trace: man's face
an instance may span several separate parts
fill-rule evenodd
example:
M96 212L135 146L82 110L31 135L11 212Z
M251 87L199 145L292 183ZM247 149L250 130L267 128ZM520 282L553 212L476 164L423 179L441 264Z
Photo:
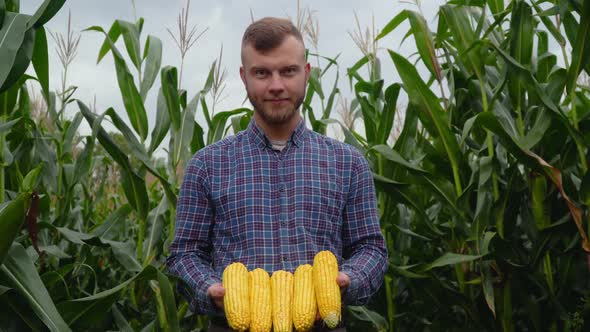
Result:
M248 44L242 50L243 65L240 69L240 75L245 85L249 99L260 119L269 126L286 124L297 120L298 109L304 99L306 82L309 76L310 66L305 60L305 51L302 43L292 36L287 36L277 48L262 53L254 49L252 45Z

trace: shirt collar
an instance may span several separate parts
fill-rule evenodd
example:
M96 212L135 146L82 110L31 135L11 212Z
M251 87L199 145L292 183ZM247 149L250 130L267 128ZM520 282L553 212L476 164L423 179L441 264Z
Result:
M252 142L261 148L270 147L270 142L263 131L258 125L253 118L252 118L248 126L248 134ZM288 142L292 142L295 146L300 147L303 141L305 134L307 130L304 119L302 118L292 134Z

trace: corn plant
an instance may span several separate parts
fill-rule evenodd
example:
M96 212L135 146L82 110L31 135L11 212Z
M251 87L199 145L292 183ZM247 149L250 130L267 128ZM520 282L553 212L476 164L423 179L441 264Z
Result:
M586 329L589 267L587 171L588 143L584 128L587 124L588 88L577 83L580 73L588 70L588 28L585 23L590 13L590 1L518 1L452 1L438 9L438 24L433 32L419 11L405 10L397 14L382 30L377 39L383 42L389 33L400 32L400 23L408 21L410 28L406 35L413 38L417 50L415 60L389 50L387 54L402 82L387 87L379 77L363 78L358 71L370 61L367 55L349 70L364 119L365 137L351 132L346 138L363 150L372 162L378 191L383 229L391 255L390 269L384 287L373 305L386 320L389 330L462 330L469 329L517 331L541 330L578 331ZM401 133L392 146L386 143L393 117L397 116L395 103L401 90L409 100ZM564 67L549 49L550 41L560 46ZM421 74L416 69L416 64L426 70ZM566 45L571 45L572 53L568 54Z

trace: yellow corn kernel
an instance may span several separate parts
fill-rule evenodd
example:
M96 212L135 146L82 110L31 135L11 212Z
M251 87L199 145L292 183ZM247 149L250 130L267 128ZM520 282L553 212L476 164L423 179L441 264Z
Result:
M271 331L272 321L271 290L269 274L263 269L259 268L249 272L250 280L249 288L250 290L250 332L267 332Z
M313 277L312 266L309 264L299 265L294 274L294 280L293 303L292 310L294 327L298 331L310 331L314 325L317 312L317 307L314 287L313 284Z
M315 254L313 265L313 280L319 312L322 319L329 328L333 328L337 326L341 318L341 299L340 288L337 283L338 269L338 263L336 258L331 252L326 250Z
M225 288L224 303L224 307L227 320L230 327L237 331L244 331L248 330L250 323L249 296L249 275L246 266L241 263L237 262L229 265L224 269L222 279L223 287Z
M291 308L293 292L293 275L287 271L280 270L274 272L271 277L272 310L273 315L273 332L291 332L293 324Z

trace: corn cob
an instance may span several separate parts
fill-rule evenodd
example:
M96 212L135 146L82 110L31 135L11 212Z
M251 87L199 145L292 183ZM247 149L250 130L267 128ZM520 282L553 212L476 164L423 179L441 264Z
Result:
M271 295L270 278L268 273L264 270L260 268L254 270L249 272L250 305L250 316L251 314L250 332L267 332L271 331L272 321Z
M338 263L336 257L329 251L321 251L314 256L313 269L313 282L315 290L319 312L322 319L329 328L333 328L337 326L341 317L341 298L340 289L336 281L338 274Z
M299 265L294 274L294 280L293 303L292 309L294 326L297 331L310 331L314 325L317 312L317 307L314 287L313 284L313 277L312 266L309 264Z
M226 292L224 298L224 307L227 320L230 327L237 331L245 331L249 328L250 322L249 297L249 276L247 268L241 263L237 262L229 265L224 269L222 282Z
M273 320L273 332L291 332L293 324L292 317L291 306L293 291L293 275L287 271L280 270L273 273L271 279L272 306Z

